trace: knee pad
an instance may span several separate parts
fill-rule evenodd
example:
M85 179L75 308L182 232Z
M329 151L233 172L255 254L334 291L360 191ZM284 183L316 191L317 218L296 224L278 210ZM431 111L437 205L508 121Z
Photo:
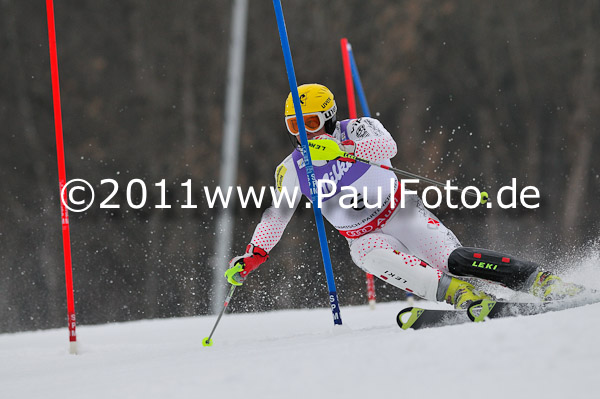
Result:
M514 290L521 290L526 288L525 286L531 275L539 269L538 265L532 262L521 260L513 257L509 255L485 249L465 247L461 247L454 250L450 255L448 261L448 266L450 273L457 276L481 278L499 283Z

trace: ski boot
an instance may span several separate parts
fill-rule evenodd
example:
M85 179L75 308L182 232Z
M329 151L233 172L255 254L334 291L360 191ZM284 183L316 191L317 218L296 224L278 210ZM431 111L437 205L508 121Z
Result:
M446 302L454 306L455 309L466 309L474 302L480 300L494 300L494 298L484 292L477 289L471 284L456 278L452 278L445 295Z
M561 278L548 272L538 272L530 289L530 293L544 301L553 301L560 300L577 296L585 291L585 287L576 284L564 282Z

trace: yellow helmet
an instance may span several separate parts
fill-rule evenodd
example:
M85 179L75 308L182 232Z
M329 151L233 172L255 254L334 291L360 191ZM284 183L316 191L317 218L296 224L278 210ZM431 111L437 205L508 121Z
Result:
M330 134L335 128L337 107L335 102L333 93L326 87L321 84L305 84L298 87L298 91L303 115L312 114L316 114L325 125L326 131ZM286 123L291 134L297 134L297 128L290 128L295 122L295 111L291 92L287 98L285 104L285 111Z

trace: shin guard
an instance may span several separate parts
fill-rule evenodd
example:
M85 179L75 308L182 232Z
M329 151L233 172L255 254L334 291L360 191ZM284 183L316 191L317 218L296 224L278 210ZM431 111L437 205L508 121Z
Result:
M521 260L508 255L485 249L465 247L461 247L454 250L450 255L448 259L448 266L450 273L456 276L483 278L484 279L499 283L511 289L519 291L528 289L529 281L534 273L540 269L538 265L532 262Z

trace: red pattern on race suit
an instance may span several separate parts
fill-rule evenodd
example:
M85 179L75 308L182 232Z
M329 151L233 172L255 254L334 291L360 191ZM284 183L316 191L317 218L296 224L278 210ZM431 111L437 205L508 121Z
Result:
M280 239L289 221L279 213L277 208L271 207L266 210L263 214L261 221L256 228L252 239L251 244L257 247L264 249L268 254Z
M359 158L365 159L370 161L377 162L394 157L397 152L397 147L390 135L386 137L378 137L368 138L355 143L355 150L354 155Z
M396 265L399 269L403 266L416 267L421 267L426 268L430 266L422 260L413 255L401 251L397 249L398 243L396 239L388 235L380 233L371 233L363 236L355 240L350 240L351 257L355 264L361 266L365 257L372 251L376 249L382 249L390 251L397 255L400 262ZM444 273L434 267L436 271L438 281ZM371 271L365 269L366 273Z

